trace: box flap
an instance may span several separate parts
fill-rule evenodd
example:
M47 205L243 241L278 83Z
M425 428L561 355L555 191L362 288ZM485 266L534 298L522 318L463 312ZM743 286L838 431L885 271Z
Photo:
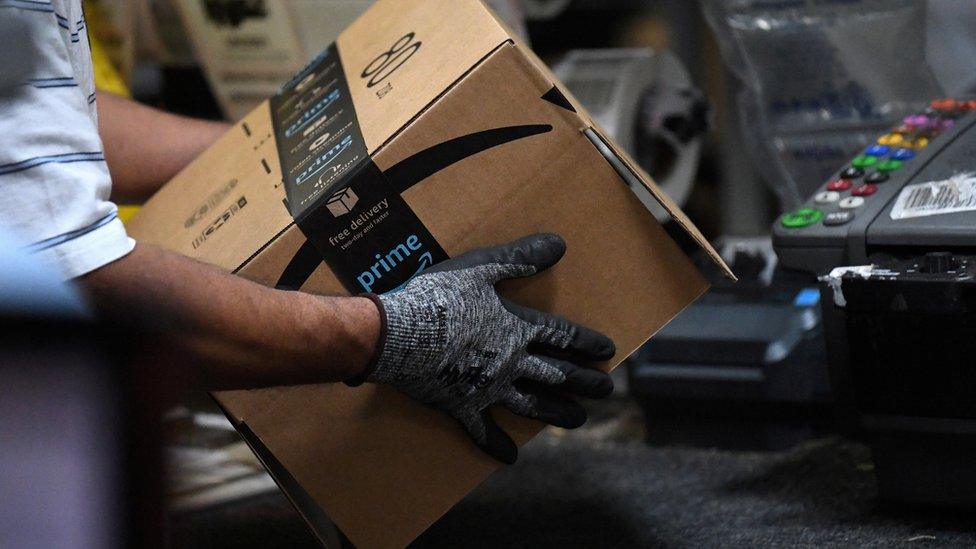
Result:
M621 176L628 184L639 183L656 199L672 218L706 253L709 257L723 272L726 277L734 281L739 280L723 259L694 224L669 196L654 184L652 178L644 171L615 143L606 137L602 130L595 126L583 131L596 147L601 150Z
M198 260L203 260L228 272L235 271L273 238L294 223L282 201L285 195L268 106L266 101L256 108L148 200L141 210L126 224L127 232L140 242L157 245ZM260 242L240 238L239 227L246 227L254 234L269 235ZM241 151L250 151L250 155L242 158Z
M581 131L593 130L601 142L604 149L618 159L623 166L613 166L625 181L631 182L626 171L655 198L681 228L703 249L710 258L723 272L726 277L734 281L738 279L722 258L694 224L671 198L656 185L650 175L640 168L635 161L613 141L607 138L606 133L572 94L559 89L559 80L547 65L537 56L533 50L521 42L494 13L489 11L498 26L506 31L522 54L544 75L551 81L559 92L560 99L567 101L579 115L585 126L580 128ZM595 141L594 146L601 148ZM588 137L593 141L592 133Z
M337 43L362 132L369 152L373 153L437 98L499 46L511 40L509 34L479 0L379 0L340 36Z

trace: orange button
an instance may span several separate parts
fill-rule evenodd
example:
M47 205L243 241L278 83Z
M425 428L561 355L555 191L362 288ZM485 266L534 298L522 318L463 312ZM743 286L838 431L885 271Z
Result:
M881 136L877 139L878 144L890 146L896 145L900 145L904 140L904 136L899 133L890 133Z
M959 104L956 100L949 98L945 98L941 99L938 99L931 102L931 108L938 110L953 110L958 108Z

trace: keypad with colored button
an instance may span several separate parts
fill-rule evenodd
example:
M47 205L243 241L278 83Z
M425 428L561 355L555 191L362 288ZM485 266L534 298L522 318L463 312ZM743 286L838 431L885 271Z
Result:
M889 174L884 172L877 171L868 175L864 180L866 183L875 184L880 184L885 182L889 180L890 176Z
M802 208L794 212L784 214L781 219L782 225L787 228L801 228L810 226L818 222L823 219L823 214L822 210L814 208Z
M802 229L816 225L835 227L845 225L853 220L856 212L864 208L872 200L890 200L890 193L879 193L879 188L889 188L891 178L897 175L942 133L953 128L958 118L971 111L976 111L976 101L962 101L951 99L934 100L926 112L904 117L899 124L887 133L880 135L874 143L866 147L838 172L834 178L828 181L823 189L811 197L809 206L784 215L781 219L781 225L788 229ZM885 194L885 198L876 198L880 194Z
M814 197L814 201L819 204L828 204L839 201L841 197L839 192L829 191L826 191L819 193Z
M850 180L844 179L839 179L831 181L827 184L827 190L830 191L841 192L849 190L852 188L853 184Z
M926 148L929 143L929 137L923 136L919 136L915 138L910 140L905 140L901 143L902 147L908 148L916 150L920 150Z
M904 135L900 133L890 133L882 136L878 138L877 142L881 145L886 146L896 146L901 144L904 140Z
M840 166L794 210L780 217L772 228L772 243L783 268L821 275L840 265L858 265L871 263L873 254L890 252L904 246L970 246L976 221L976 210L954 211L955 206L943 207L944 200L957 199L939 194L915 194L913 185L941 182L954 174L976 172L976 99L943 99L934 101L922 112L898 118L889 130L861 141L862 149L853 151L847 163ZM912 215L895 213L910 210ZM904 200L898 201L904 191Z
M886 159L877 164L877 171L884 173L888 173L896 171L902 168L903 162L899 160L890 159Z
M845 225L853 220L855 216L855 212L848 210L842 210L829 213L824 217L823 222L824 225L829 227Z
M890 158L894 160L901 161L906 161L910 160L914 158L916 154L913 150L909 149L902 148L897 150L892 153Z

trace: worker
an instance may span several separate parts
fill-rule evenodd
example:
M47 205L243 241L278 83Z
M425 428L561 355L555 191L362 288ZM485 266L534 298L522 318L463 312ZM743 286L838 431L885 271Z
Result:
M192 363L208 389L254 388L278 385L332 382L389 384L421 402L450 414L459 422L475 444L500 461L511 464L517 457L517 446L492 420L488 407L501 404L515 413L569 429L584 423L586 412L570 395L599 398L612 392L610 376L580 364L610 359L616 348L606 336L561 318L510 303L497 294L494 285L504 279L533 276L555 264L565 252L565 243L558 235L538 234L493 248L475 250L432 267L397 292L376 296L332 297L271 289L190 259L128 238L113 201L146 199L228 129L226 124L178 117L94 89L86 23L80 0L0 0L0 7L0 141L0 226L31 243L27 250L56 267L64 278L75 280L98 313L111 319L146 311L168 328L165 338L182 363Z

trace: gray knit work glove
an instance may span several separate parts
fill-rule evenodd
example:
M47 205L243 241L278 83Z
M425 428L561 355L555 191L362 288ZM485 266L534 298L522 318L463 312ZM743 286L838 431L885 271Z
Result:
M389 384L417 400L449 414L459 421L476 445L501 462L512 463L517 459L517 446L495 423L487 409L499 403L515 413L564 428L577 428L586 421L586 411L563 393L602 399L614 390L610 377L601 371L578 367L577 362L610 359L615 352L614 344L608 337L562 318L520 306L499 297L493 285L504 279L532 276L554 265L565 254L565 242L557 235L539 233L495 248L479 249L437 265L410 281L403 289L379 297L381 313L385 318L385 331L375 368L365 380Z

